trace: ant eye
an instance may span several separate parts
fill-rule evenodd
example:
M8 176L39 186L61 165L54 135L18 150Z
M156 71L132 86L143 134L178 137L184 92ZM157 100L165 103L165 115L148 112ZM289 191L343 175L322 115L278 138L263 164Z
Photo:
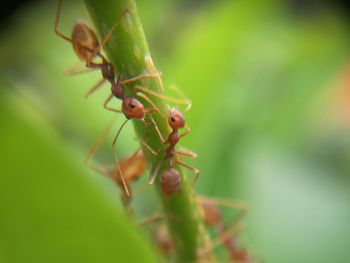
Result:
M173 117L171 117L171 121L174 122L177 120Z
M136 107L133 103L130 103L130 107L133 109Z

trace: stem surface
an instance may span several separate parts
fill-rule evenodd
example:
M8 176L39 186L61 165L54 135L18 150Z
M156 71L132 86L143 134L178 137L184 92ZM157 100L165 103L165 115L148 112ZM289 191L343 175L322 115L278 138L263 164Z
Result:
M89 12L102 40L119 18L120 20L110 39L104 48L110 61L116 68L116 74L121 74L126 78L131 78L144 73L156 73L157 71L152 61L148 46L138 14L136 4L134 0L85 0ZM180 167L176 167L182 175L182 191L169 197L163 194L159 188L159 179L153 185L157 185L164 208L167 214L171 215L168 220L168 224L171 236L174 243L177 257L177 261L185 262L196 261L197 255L198 240L205 240L200 237L203 232L198 229L202 229L198 214L197 204L188 183L187 179L179 168ZM148 143L153 149L157 150L164 146L160 141L158 136L152 126L147 127L138 120L133 120L137 136ZM162 91L162 82L161 78L141 79L138 84L158 93ZM169 133L169 129L166 118L162 117L157 113L153 113L152 116L157 124L165 139ZM149 166L154 168L164 155L155 156L150 154L148 150L143 148L144 153L147 159ZM152 101L156 104L163 113L167 115L168 110L164 101L158 98L152 97ZM139 100L148 108L152 108L147 102L139 98ZM132 83L126 91L129 95L133 94L130 90L135 83ZM165 161L158 175L160 175L166 166ZM125 13L126 10L130 11Z

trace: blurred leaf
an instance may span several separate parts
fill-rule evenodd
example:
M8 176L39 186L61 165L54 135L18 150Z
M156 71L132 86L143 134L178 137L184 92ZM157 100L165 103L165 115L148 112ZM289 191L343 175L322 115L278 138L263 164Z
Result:
M174 81L192 99L193 107L186 117L192 132L184 141L200 155L194 163L203 172L198 184L200 193L217 196L226 196L250 201L251 211L249 218L247 243L262 261L273 262L327 262L333 261L342 262L349 257L344 247L348 242L349 227L346 222L350 217L350 212L345 205L349 197L340 186L345 182L337 181L350 171L350 163L346 169L335 170L325 164L325 160L316 161L310 155L318 150L311 150L320 139L320 129L330 124L322 119L329 108L327 100L319 105L317 119L310 119L310 110L315 111L315 102L319 101L319 94L336 92L332 83L348 59L349 41L344 21L330 10L323 10L306 18L294 16L282 1L227 1L199 13L176 40L176 48L163 69L167 83ZM323 196L325 192L335 198L325 205ZM317 232L318 239L311 241L312 231L306 231L307 226ZM332 230L327 231L332 220L338 221L336 226L331 226ZM280 170L281 159L287 164ZM302 203L308 203L310 207L304 208ZM335 141L333 132L331 142ZM345 151L335 156L344 155ZM323 136L323 140L331 138ZM304 228L298 231L298 226Z
M69 154L56 142L50 140L40 128L26 121L9 107L5 101L7 97L2 95L0 106L0 117L2 128L0 132L1 142L0 152L1 164L0 189L0 258L1 262L148 262L155 262L155 258L150 249L135 228L126 222L126 218L117 212L117 207L107 199L101 188L92 182L69 158Z

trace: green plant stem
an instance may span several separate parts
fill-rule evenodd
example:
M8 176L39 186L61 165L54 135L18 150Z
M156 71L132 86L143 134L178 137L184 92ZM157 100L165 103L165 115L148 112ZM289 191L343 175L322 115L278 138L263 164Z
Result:
M157 71L153 64L134 0L85 0L88 10L101 37L105 36L120 17L125 10L130 10L121 19L118 25L104 48L111 63L115 66L117 74L121 74L128 79L144 73L155 73ZM198 218L197 205L194 196L187 180L182 171L177 167L182 175L182 191L169 197L165 195L159 190L165 212L173 216L168 219L168 223L172 239L175 245L177 260L182 262L195 261L197 256L198 240L201 240L200 221ZM139 138L147 142L152 148L157 150L163 146L158 136L152 126L147 127L138 120L133 120L136 133ZM138 84L142 85L153 91L161 92L162 88L161 78L142 79ZM169 130L166 118L162 117L155 112L152 116L157 124L164 137L168 136ZM145 149L143 149L150 167L155 167L164 155L154 156ZM168 111L165 102L159 98L151 97L152 100L165 115ZM145 101L140 99L145 106L149 108L152 107ZM130 96L131 89L133 84L126 90ZM157 179L154 185L159 189L159 183ZM164 164L158 175L160 175L166 164Z

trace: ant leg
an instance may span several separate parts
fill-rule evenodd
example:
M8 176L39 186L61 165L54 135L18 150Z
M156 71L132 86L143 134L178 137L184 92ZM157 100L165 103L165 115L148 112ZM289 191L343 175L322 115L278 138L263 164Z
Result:
M101 70L104 65L104 63L94 63L90 61L91 62L86 62L86 65L85 66L91 69L94 69ZM104 58L102 55L101 57L104 59Z
M188 100L188 96L187 98L182 91L175 85L171 85L170 88L172 90L176 92L179 96L181 98L186 101L192 102L190 100L189 98ZM187 107L185 111L187 111L185 112L189 111L192 106L191 102L190 104Z
M62 0L58 0L57 10L56 13L54 25L54 33L59 37L73 44L75 44L79 46L88 51L93 52L92 54L94 55L92 58L96 55L98 55L103 59L105 58L98 52L95 53L95 51L79 43L75 43L71 38L65 35L57 29L60 21L60 15L62 7ZM87 60L87 64L90 64L91 60L91 58L88 62Z
M151 73L157 72L157 71L152 60L150 56L146 56L145 59L145 65L148 72L153 72ZM160 74L157 77L158 83L157 87L162 94L164 92L163 81Z
M132 88L134 89L142 92L147 94L158 98L171 103L183 105L187 105L187 108L185 109L189 109L191 107L192 103L190 100L186 100L178 99L171 98L159 93L153 91L139 85L136 85Z
M153 215L149 216L148 217L143 219L138 222L137 223L138 226L148 225L168 218L168 216L164 214L160 213L154 213Z
M181 138L188 134L190 131L190 127L189 129L186 125L185 130L182 134L181 133L179 137Z
M176 151L176 154L184 156L191 158L197 158L198 156L197 154L191 151L185 150L184 149Z
M116 152L115 145L119 136L120 133L123 128L128 121L130 119L126 119L128 120L125 120L119 129L112 143L112 149L114 156L117 168L118 168L123 187L127 196L130 197L130 193L126 182L122 172L121 168L119 164L120 163Z
M121 110L112 108L108 106L108 104L110 101L114 96L115 95L111 94L109 96L105 101L103 105L104 108L110 111L119 113L123 113Z
M92 72L98 68L78 68L77 64L72 66L64 70L64 75L67 76L73 76L81 74L88 73Z
M234 217L230 222L226 228L226 224L222 221L217 227L219 237L214 241L212 245L208 251L204 251L204 255L209 252L216 247L224 244L230 240L234 239L242 228L242 224L237 224L248 211L247 205L243 202L239 202L228 199L216 198L209 198L202 196L197 196L197 202L200 204L208 203L216 206L218 205L234 209L239 209L239 214Z
M68 37L62 33L58 30L59 20L60 22L60 16L62 5L62 0L58 0L57 10L56 13L54 25L54 31L56 35L67 41L71 43L73 43L72 39Z
M126 14L130 14L130 12L127 8L126 10L124 10L122 14L117 18L117 20L109 31L102 40L100 44L99 45L96 50L94 50L92 54L92 58L96 55L100 53L100 51L105 45L109 40L112 35L113 32L121 21L121 20Z
M200 173L200 171L199 170L188 165L176 159L175 158L175 163L177 163L177 164L186 168L192 171L195 175L195 177L192 183L192 185L198 180Z
M122 84L132 83L133 82L143 79L147 78L151 78L161 76L161 74L162 73L158 72L153 74L150 73L146 74L142 74L138 76L128 79L122 81Z
M149 182L147 182L151 185L153 185L154 182L156 178L163 163L163 160L160 160L155 169L153 174L152 175L151 177L150 175Z
M84 97L87 98L93 93L101 87L102 87L102 86L105 82L106 79L102 79L98 82L91 88L85 93Z
M140 138L140 143L151 153L155 156L158 156L159 152L157 152L152 148L147 143L141 139Z
M238 209L238 214L233 217L228 224L224 224L222 221L222 225L226 225L228 226L221 229L220 228L221 235L226 238L220 238L216 241L217 245L214 246L214 247L223 243L228 236L237 229L237 225L239 221L241 221L244 216L249 212L249 209L246 203L222 198L207 198L203 196L197 196L197 202L200 203L207 203L215 205L218 205L234 209Z
M99 166L94 165L91 161L92 158L96 153L98 149L101 145L105 139L107 135L110 131L116 119L116 117L114 117L110 124L106 127L102 134L100 135L96 141L90 148L86 154L84 160L84 164L89 168L97 173L98 173L104 176L110 177L108 173L103 169Z
M146 166L146 162L145 158L139 147L139 149L137 150L131 155L127 157L119 162L119 165L124 173L124 177L127 178L127 183L131 182L137 179L144 171ZM120 179L119 168L116 167L113 172L112 176L111 177L117 184L123 186L121 181ZM127 174L125 177L125 173Z
M152 154L155 156L156 156L160 155L158 154L164 149L162 148L157 151L154 150L150 145L146 143L147 142L139 138L138 139L143 146ZM150 115L150 118L152 122L153 125L158 128L158 126L157 125L154 121L152 117ZM149 132L149 128L147 131L147 135L148 134L146 138L148 138L145 140L148 140L150 135ZM148 123L143 120L146 127L148 127ZM159 129L158 129L159 133L158 135L162 136L161 137L161 139L163 139L162 135L160 133Z
M161 148L157 151L156 151L148 144L143 140L139 138L140 143L152 154L155 156L158 156L159 154L163 149L164 148ZM159 133L158 135L162 136L161 137L161 141L163 139L162 135L160 133L159 129L158 129ZM152 121L154 121L152 117L150 117ZM155 126L155 127L159 128L157 127L159 126ZM155 122L154 125L156 125Z
M153 110L157 112L164 118L166 118L166 117L163 113L162 114L160 110L150 98L144 94L140 92L137 92L136 95L141 98L148 102L152 107Z
M230 208L235 209L239 209L243 214L244 215L248 213L249 209L246 203L232 200L228 199L220 198L209 198L202 196L197 196L197 199L199 203L208 203L221 206Z
M243 219L245 217L249 210L247 206L242 203L238 206L236 206L237 210L238 208L239 210L238 214L231 219L229 224L227 225L229 226L224 228L226 229L223 229L223 233L229 233L233 231L236 227L239 221ZM233 204L229 207L233 207L234 205L238 205L238 203ZM222 204L218 203L220 205L224 205L226 204Z
M231 256L232 258L232 253L234 253L234 258L236 259L240 258L239 254L243 252L244 254L247 250L240 248L242 249L238 249L235 244L236 243L236 239L240 232L244 229L244 225L240 224L237 224L232 228L230 232L217 229L218 235L218 237L213 240L211 245L200 252L200 256L204 256L209 253L210 253L216 248L220 246L226 246L228 243L230 247L228 252ZM236 262L252 262L247 260L241 261L243 260L239 260ZM250 255L244 255L245 257ZM231 246L234 245L234 247ZM234 242L233 244L231 243Z
M127 157L120 161L119 167L115 166L115 168L110 178L123 190L123 182L120 174L120 170L122 171L127 183L128 188L130 192L130 197L132 197L132 190L129 186L140 177L144 172L146 168L146 160L140 149L139 149L131 155ZM127 196L125 191L122 191L122 195L121 198L124 205L127 209L130 200L129 196Z
M159 129L158 125L157 125L152 117L153 116L149 116L153 126L154 126L155 129L159 138L164 145L167 142L162 135ZM157 152L150 147L146 142L140 139L139 139L144 145L148 150L156 156L158 155L161 150L161 149ZM142 120L147 129L148 126L147 121L146 123L144 119L140 119ZM147 132L148 136L150 135L148 130Z
M178 220L179 218L177 216L173 215L169 215L161 213L155 213L150 216L146 218L143 219L136 224L140 226L147 225L153 223L154 223L161 220L168 219Z
M165 138L164 140L164 138L160 131L158 126L152 117L150 117L150 119L153 125L160 140L164 145L167 141Z

